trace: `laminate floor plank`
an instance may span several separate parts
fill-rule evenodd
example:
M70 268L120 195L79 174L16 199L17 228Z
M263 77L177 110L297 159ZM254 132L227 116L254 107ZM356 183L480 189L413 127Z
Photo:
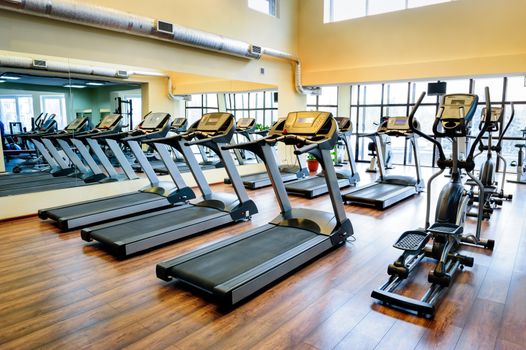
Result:
M251 221L227 226L119 261L105 251L99 243L81 241L79 230L62 233L57 227L34 216L0 222L0 349L175 349L303 349L310 350L343 349L526 349L526 186L507 184L506 192L514 193L513 201L504 203L482 227L482 236L496 239L495 251L491 252L473 248L464 249L465 254L475 257L475 265L461 272L442 300L434 319L425 319L386 307L369 297L371 290L381 285L387 278L387 265L396 259L401 252L391 247L402 232L424 226L426 192L383 211L346 204L345 210L353 224L355 234L346 245L327 253L229 311L225 311L209 300L173 282L167 283L155 277L155 264L239 234L270 221L279 211L271 187L249 192L261 211ZM401 294L420 297L428 287L427 273L434 265L426 261L399 290ZM293 206L331 210L330 198L326 195L311 200L295 196L290 196ZM211 185L214 190L233 193L229 185ZM445 179L441 179L431 188L435 199ZM475 220L468 218L466 232L473 232ZM362 185L374 179L362 171ZM413 169L397 166L397 171L409 172ZM424 177L432 172L424 167Z

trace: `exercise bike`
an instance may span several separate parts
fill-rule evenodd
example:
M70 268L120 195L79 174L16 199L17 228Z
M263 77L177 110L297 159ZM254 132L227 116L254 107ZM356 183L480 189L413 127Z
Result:
M478 96L469 94L449 94L444 96L433 125L434 138L414 128L414 116L426 93L422 94L410 114L409 123L414 133L431 142L437 147L439 154L437 165L441 169L428 180L428 187L425 228L404 232L393 246L403 251L402 255L388 267L387 271L390 277L386 283L372 292L371 296L390 306L431 318L435 313L436 306L444 292L452 283L457 273L466 266L473 267L474 259L458 252L462 244L481 247L492 250L494 246L494 240L481 240L480 235L483 210L480 206L475 235L464 235L464 225L469 203L474 193L464 187L461 177L463 170L479 187L479 194L484 195L484 185L471 173L475 166L473 155L484 134L490 126L490 102L489 89L486 88L486 97L487 119L470 148L466 160L461 160L459 156L459 139L467 136L469 125L477 108ZM432 285L420 300L398 294L395 291L400 284L406 280L424 258L430 258L436 261L435 267L428 275L428 281ZM446 170L451 168L451 176L449 181L442 189L438 199L434 223L430 225L431 197L432 182ZM440 138L449 138L452 143L452 155L450 159L446 159Z
M517 161L512 162L511 165L517 167L517 172L515 180L507 180L511 183L526 184L526 151L525 153L526 145L526 128L521 130L522 134L522 138L524 139L524 142L520 144L515 144L515 147L518 148L518 156Z
M486 121L487 115L491 116L487 132L488 140L487 145L481 141L479 145L479 152L474 156L474 160L486 150L486 159L481 165L478 178L483 185L485 190L483 198L476 192L470 205L476 202L483 206L483 218L489 220L493 211L501 206L504 200L512 200L512 194L506 195L504 192L504 187L507 171L507 162L501 154L502 148L502 140L514 118L515 111L513 103L511 106L511 115L506 125L498 137L496 145L493 144L493 134L499 131L499 125L504 125L504 118L505 110L501 107L492 107L489 113L483 108L479 125L479 130L481 130ZM499 188L495 177L496 173L496 165L493 154L496 154L497 158L503 163L503 176ZM469 179L466 183L473 191L477 184ZM478 212L469 212L468 216L476 217Z

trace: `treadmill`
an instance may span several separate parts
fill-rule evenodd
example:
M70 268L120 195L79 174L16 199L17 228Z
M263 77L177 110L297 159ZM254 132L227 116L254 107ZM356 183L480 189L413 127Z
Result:
M349 169L340 169L336 170L337 180L340 189L356 184L360 178L357 172L354 157L349 142L352 132L352 124L349 118L343 117L338 117L334 119L337 121L339 130L338 134L339 138L338 143L343 143L349 160ZM287 193L308 198L313 198L327 193L328 189L326 183L323 172L313 176L311 176L289 182L285 186Z
M65 154L68 160L75 159L76 162L82 162L77 155L69 145L61 145L57 148L56 143L51 140L56 136L70 136L85 131L89 126L89 121L87 117L78 117L73 121L63 130L57 133L45 134L37 134L32 137L32 141L36 144L42 145L42 153L49 157L49 162L53 163L51 174L43 177L35 176L23 179L14 183L13 182L0 184L0 196L5 196L23 194L81 186L87 184L83 179L83 173L75 172L75 168L70 165L59 151L60 147Z
M295 165L279 165L278 169L284 182L287 182L302 178L309 175L304 158L297 155L296 156L299 166ZM266 171L242 176L241 178L245 187L249 189L257 189L269 186L271 185L271 181ZM286 118L281 118L274 123L269 131L269 134L274 134L282 132ZM271 151L275 153L274 147ZM277 158L276 155L273 157Z
M187 131L188 122L186 117L180 117L178 118L174 118L170 126L169 135L174 133L177 134ZM148 159L157 174L164 175L170 174L161 159L156 159L158 158L153 155ZM189 171L184 160L176 153L175 158L176 164L181 172ZM132 166L135 171L142 172L141 164L135 164Z
M412 131L408 123L408 117L390 117L380 124L376 132L377 152L377 158L379 173L378 179L374 182L369 184L352 190L341 196L344 202L348 203L374 207L382 210L416 194L422 192L425 186L422 177L419 162L419 155L416 136ZM381 135L387 135L393 137L403 137L411 143L413 152L416 172L416 178L411 176L393 175L387 175L386 172L382 151L379 139ZM415 125L415 128L419 129L419 125Z
M256 205L249 198L244 188L230 153L220 148L229 143L235 131L234 122L234 117L231 113L207 113L185 133L165 138L149 140L157 150L160 144L171 146L183 155L202 193L201 197L186 204L97 226L82 229L81 236L86 241L96 240L102 243L107 250L118 258L124 258L177 240L189 236L202 233L214 228L250 219L253 214L257 213ZM211 149L223 163L227 172L232 179L235 195L228 193L213 193L207 182L195 156L189 145L199 145ZM169 157L168 162L173 161Z
M124 154L116 142L107 142L107 145L115 156L119 165L124 173L118 173L97 140L106 138L111 135L122 132L122 125L124 120L122 115L115 114L105 116L97 125L94 129L76 135L70 141L77 149L85 161L94 172L98 178L98 182L102 183L118 181L126 179L137 179L138 177L129 165L128 161L123 161ZM104 175L92 156L91 151L95 154L99 162L106 172Z
M173 182L161 182L148 162L139 143L148 139L165 136L169 130L170 122L170 115L166 113L149 113L134 130L105 136L121 143L127 143L142 167L151 184L137 191L78 203L39 210L38 215L43 220L49 219L55 222L61 230L65 231L105 221L118 219L128 216L165 208L177 203L185 202L194 197L193 191L184 184L177 176ZM160 156L170 158L168 151L159 146ZM171 169L171 174L179 174L176 170Z
M336 122L328 112L309 111L289 113L285 123L284 133L275 129L270 131L267 137L249 143L224 147L225 150L237 147L255 152L264 162L281 210L280 215L267 224L236 236L158 264L156 268L156 275L167 282L174 278L183 284L206 293L224 305L233 305L265 288L306 263L336 247L342 246L353 233L353 227L344 210L330 153L338 139ZM323 169L328 186L333 211L329 212L304 208L292 208L286 192L272 148L278 142L298 147L296 154L310 153L318 159Z
M49 115L40 114L37 118L34 123L35 126L32 131L16 135L21 138L24 143L30 142L33 143L41 158L47 166L43 169L29 172L21 172L5 173L0 175L0 186L12 183L17 183L22 181L26 181L30 179L45 178L51 175L59 176L66 175L57 173L60 169L51 157L41 142L31 139L39 134L47 134L56 132L57 128L57 123L55 119L55 114ZM35 163L38 161L32 161Z
M252 134L259 134L264 133L264 137L269 131L256 131L256 118L239 118L236 123L236 129L235 134L238 136L242 136L249 142L253 141ZM247 158L246 152L238 149L233 149L235 154L239 165L244 165ZM236 143L239 143L239 137L236 138ZM256 162L259 163L259 159L255 156ZM229 183L228 180L230 179L225 179L225 183Z

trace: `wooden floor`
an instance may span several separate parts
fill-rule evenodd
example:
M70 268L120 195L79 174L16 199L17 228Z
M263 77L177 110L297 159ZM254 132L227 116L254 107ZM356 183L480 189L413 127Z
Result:
M78 230L65 234L34 216L0 223L0 349L113 349L118 348L141 349L312 349L517 349L526 348L526 187L509 184L507 190L515 195L513 202L505 204L484 227L483 236L496 239L496 248L492 253L474 250L475 266L462 273L444 299L434 320L426 320L381 306L369 297L372 290L386 280L386 266L397 257L398 251L391 247L401 232L424 225L425 195L418 196L383 212L348 206L346 210L355 228L355 241L324 256L229 313L223 313L216 306L171 283L165 283L154 276L156 263L236 234L265 223L278 213L271 188L249 192L261 211L249 222L236 225L183 241L125 261L118 261L100 249L97 244L81 241ZM314 200L293 198L294 205L330 210L329 198L324 196ZM426 285L426 268L403 293L421 296ZM225 185L216 185L214 190L229 190Z

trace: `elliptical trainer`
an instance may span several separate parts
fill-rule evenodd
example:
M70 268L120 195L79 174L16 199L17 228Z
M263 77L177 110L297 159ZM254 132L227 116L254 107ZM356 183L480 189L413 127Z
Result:
M502 141L514 117L515 112L513 102L511 105L511 114L508 121L499 136L495 145L493 143L493 134L499 131L499 125L504 125L504 121L505 109L501 107L491 107L490 113L483 107L479 127L480 131L486 122L487 115L491 116L487 132L488 138L487 145L481 141L479 145L479 152L474 156L474 160L486 150L486 159L481 165L478 176L485 189L485 194L482 198L477 192L472 202L477 202L484 207L483 219L489 219L494 210L502 205L503 200L512 200L512 194L506 195L504 192L504 187L507 171L507 162L501 154L502 148ZM499 190L496 179L496 163L493 157L494 153L503 165L503 175ZM474 181L469 180L465 183L470 186L472 191L477 185ZM469 212L468 216L477 216L478 212Z
M517 160L512 162L511 165L517 167L516 180L508 180L508 182L513 183L526 184L526 151L525 153L526 147L526 128L521 130L522 134L522 138L524 139L524 142L519 144L515 144L515 147L518 148L518 155Z
M484 134L490 126L490 102L489 89L486 87L486 120L470 148L466 160L459 159L459 139L467 136L469 125L477 108L478 96L469 94L450 94L444 96L433 125L433 138L413 127L414 115L426 94L422 94L410 114L409 124L415 133L434 144L440 153L436 165L441 169L429 179L428 186L425 229L412 230L403 233L394 245L395 248L403 250L402 255L388 267L389 280L379 288L373 291L371 296L389 305L424 316L433 316L438 302L445 289L450 286L458 272L465 266L473 266L474 258L457 253L462 243L492 250L495 241L479 239L483 212L480 206L475 235L464 235L464 222L473 193L464 187L461 177L462 169L479 187L479 193L484 196L484 185L471 173L475 166L474 153ZM432 284L421 300L399 295L394 291L404 281L425 257L436 260L436 267L429 272L428 280ZM430 225L431 197L432 182L447 169L451 169L450 181L443 187L438 199L434 224ZM452 155L450 159L446 159L440 138L449 138L452 142Z

